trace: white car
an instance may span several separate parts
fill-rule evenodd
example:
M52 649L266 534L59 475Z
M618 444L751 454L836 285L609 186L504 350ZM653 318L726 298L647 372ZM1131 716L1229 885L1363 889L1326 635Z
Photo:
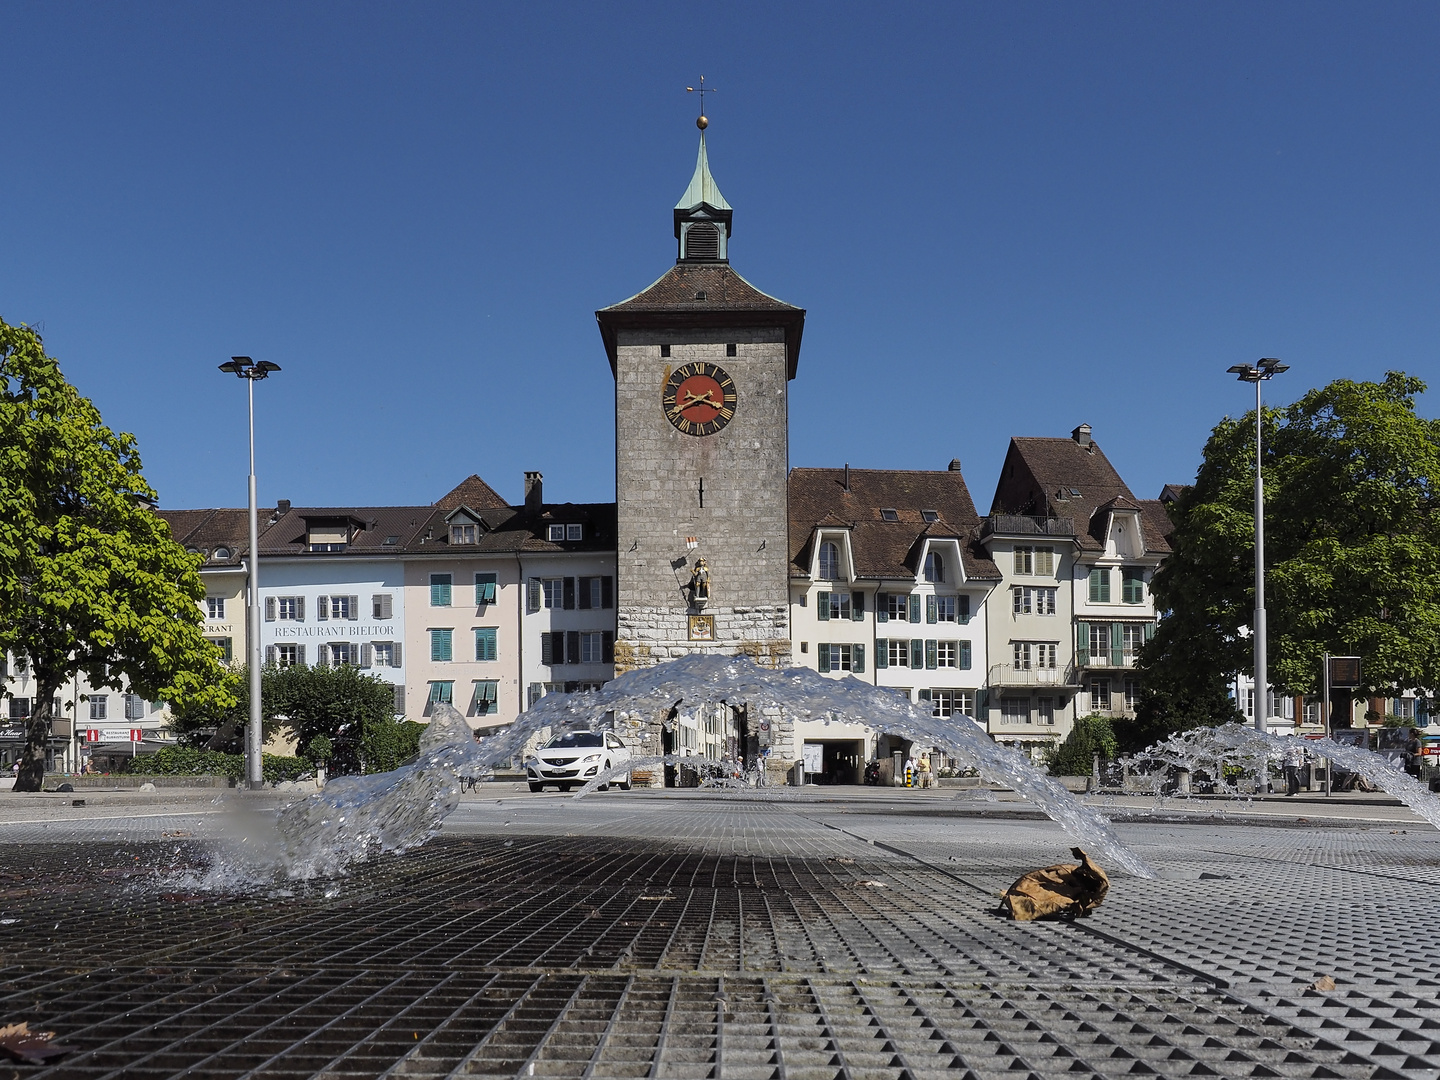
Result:
M632 753L620 738L611 732L572 731L553 738L536 752L536 756L527 761L527 776L531 792L541 791L549 783L563 791L568 791L574 786L584 784L602 771L629 761ZM628 771L611 780L624 790L631 789L631 777ZM601 791L608 787L608 783L601 785Z

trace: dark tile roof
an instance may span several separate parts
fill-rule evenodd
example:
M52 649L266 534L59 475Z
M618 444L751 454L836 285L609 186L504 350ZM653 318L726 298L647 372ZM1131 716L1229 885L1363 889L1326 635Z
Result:
M979 580L1000 580L998 569L977 543L978 516L960 470L849 470L849 491L845 487L846 469L795 468L789 474L789 503L792 576L808 576L815 527L850 527L857 574L865 578L899 578L916 575L924 538L953 538L960 539L967 577ZM882 510L895 509L898 521L884 521ZM929 509L937 512L937 520L926 523L921 512Z
M595 312L612 368L616 365L616 331L626 329L722 327L784 327L790 379L796 376L805 311L759 291L725 263L677 264L648 288L624 301Z
M206 554L206 567L237 566L243 561L249 551L248 528L248 508L214 508L187 510L156 510L157 515L169 524L172 537L184 547L196 549ZM260 528L273 512L270 508L257 511ZM221 559L214 557L219 548L229 549L229 558Z
M473 474L435 502L434 506L444 509L453 509L463 505L473 510L502 509L508 506L507 502L487 483L479 475Z
M1172 549L1170 538L1173 532L1173 523L1169 516L1166 503L1160 500L1140 500L1142 533L1147 552L1169 553Z
M1083 550L1103 550L1110 509L1144 510L1096 442L1082 445L1073 438L1036 437L1016 437L1011 440L990 513L1073 519L1077 541ZM1169 546L1161 534L1153 536L1156 552L1169 552ZM1145 531L1148 550L1154 529L1147 525Z
M1158 499L1162 503L1169 503L1174 501L1181 497L1189 489L1191 485L1183 484L1166 484L1162 489Z
M438 507L404 550L405 555L513 554L519 552L614 552L616 543L617 527L616 503L572 504L543 504L537 511L522 507L508 507L479 513L486 527L474 545L451 545L445 510ZM547 539L550 524L579 524L583 526L581 541L552 541Z
M259 538L261 557L292 556L307 553L308 522L349 520L357 525L345 552L327 554L331 557L390 556L407 546L423 529L437 511L431 506L395 507L294 507L284 514L270 517Z

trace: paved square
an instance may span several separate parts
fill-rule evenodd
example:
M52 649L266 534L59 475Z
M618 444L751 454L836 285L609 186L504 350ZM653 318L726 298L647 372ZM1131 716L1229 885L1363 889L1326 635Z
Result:
M5 918L0 1020L53 1030L77 1051L46 1066L0 1065L0 1077L827 1077L1073 1078L1129 1076L1440 1077L1440 957L1425 928L1440 899L1440 832L1400 820L1365 826L1159 822L1117 824L1123 838L1161 871L1155 882L1117 876L1100 911L1078 924L1014 924L996 915L996 895L1024 870L1068 858L1069 839L1053 824L999 805L871 792L864 797L759 800L686 793L605 793L585 800L507 793L468 800L425 848L367 865L339 882L227 895L197 891L183 876L213 851L223 817L211 803L49 805L31 821L0 825L0 918ZM1322 974L1337 980L1329 993L1307 988Z

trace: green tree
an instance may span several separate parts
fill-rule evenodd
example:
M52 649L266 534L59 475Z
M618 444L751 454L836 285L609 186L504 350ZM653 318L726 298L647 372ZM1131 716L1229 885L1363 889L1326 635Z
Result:
M1309 392L1291 406L1264 412L1267 594L1271 680L1285 691L1317 691L1323 653L1361 655L1365 682L1356 697L1440 684L1440 422L1417 416L1414 398L1426 388L1419 379L1391 371L1381 383L1340 380ZM1171 507L1173 552L1152 583L1158 607L1169 612L1141 657L1147 685L1169 702L1214 701L1216 685L1252 664L1251 641L1240 631L1253 622L1254 497L1254 414L1223 421L1212 431L1195 484Z
M222 681L229 695L227 700L208 700L171 706L168 728L181 745L230 754L244 754L247 727L249 722L249 688L248 665L225 668ZM274 706L274 694L267 684L279 673L274 667L262 670L262 739L267 742L277 734L283 726Z
M265 714L282 719L299 746L308 747L321 735L331 742L329 770L333 775L379 771L395 767L394 740L400 736L390 729L402 727L393 721L394 688L389 684L350 665L330 667L298 666L266 669L261 691Z
M0 647L29 659L37 689L15 790L41 790L55 696L66 681L82 672L92 686L120 689L126 682L134 693L177 703L227 700L218 648L203 637L198 602L206 594L198 572L200 561L172 541L167 524L150 510L156 495L144 479L133 436L109 430L95 406L68 383L34 331L0 322L0 612Z
M1103 760L1112 760L1117 754L1117 742L1110 717L1091 715L1077 718L1071 732L1061 744L1047 752L1046 759L1050 774L1056 776L1083 776L1092 773L1094 755L1098 752Z

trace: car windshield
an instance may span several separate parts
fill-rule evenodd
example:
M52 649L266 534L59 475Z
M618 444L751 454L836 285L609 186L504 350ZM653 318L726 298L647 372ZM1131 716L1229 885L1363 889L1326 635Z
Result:
M544 748L599 747L603 746L603 736L598 733L581 731L567 733L554 738L547 743Z

